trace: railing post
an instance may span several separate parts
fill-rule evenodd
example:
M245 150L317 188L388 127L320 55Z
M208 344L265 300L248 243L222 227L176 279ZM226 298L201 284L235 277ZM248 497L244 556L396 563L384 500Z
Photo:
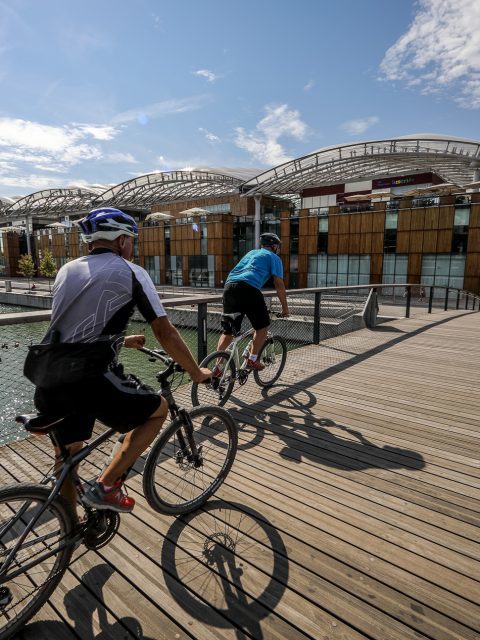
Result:
M447 286L446 291L445 299L444 310L447 311L448 309L448 305L449 293L449 289Z
M409 285L407 288L406 307L406 318L409 318L410 316L411 296L411 288Z
M458 289L457 292L456 309L457 310L459 309L460 297L460 289Z
M429 315L432 311L433 300L434 286L431 286L430 289L429 294L428 311Z
M466 310L468 310L469 297L469 293L467 292L466 296L465 309Z
M197 354L198 362L201 362L207 355L207 303L198 303L197 330L197 339L198 343L197 348Z
M314 308L313 331L313 344L319 344L320 340L320 316L321 296L321 292L316 292L314 295Z

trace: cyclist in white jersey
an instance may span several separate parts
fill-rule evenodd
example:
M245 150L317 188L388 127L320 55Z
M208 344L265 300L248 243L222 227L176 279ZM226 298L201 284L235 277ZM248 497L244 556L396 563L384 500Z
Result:
M134 508L134 500L122 491L121 478L156 437L167 415L166 401L154 390L143 384L135 377L123 374L123 369L116 361L116 355L121 346L136 348L142 347L146 341L143 335L124 336L129 319L136 307L150 325L156 338L171 357L187 371L194 382L203 382L211 376L209 369L199 368L183 339L168 319L152 280L143 268L132 263L134 237L139 233L134 218L117 209L101 208L90 212L79 224L84 240L89 243L90 254L65 264L59 271L53 289L52 319L44 342L74 343L78 354L78 343L85 343L91 351L92 344L105 346L105 340L111 345L111 361L108 367L99 368L98 373L75 384L64 384L52 389L45 380L45 388L38 384L35 394L35 405L40 412L67 417L58 432L61 443L67 445L73 453L82 447L82 441L91 437L96 418L126 435L120 449L92 487L85 493L85 501L95 508L129 512Z

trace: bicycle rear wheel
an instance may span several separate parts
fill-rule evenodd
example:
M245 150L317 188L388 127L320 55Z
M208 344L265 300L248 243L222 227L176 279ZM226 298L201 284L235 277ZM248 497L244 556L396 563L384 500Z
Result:
M151 507L161 513L177 515L190 512L200 507L219 487L225 479L233 463L236 453L238 442L237 426L230 414L225 409L215 406L196 407L188 413L193 427L191 435L197 452L192 452L192 445L187 434L188 428L181 417L176 418L160 435L147 457L143 475L143 487L145 496ZM182 439L186 447L181 446Z
M69 564L73 550L73 545L59 548L72 535L75 523L73 514L67 502L60 495L52 502L39 518L19 548L5 575L2 570L8 555L24 532L33 515L43 507L51 491L45 486L26 483L21 483L0 490L0 640L6 640L18 631L40 608L47 600L60 581Z
M230 356L229 352L217 351L210 354L201 362L199 366L208 368L212 370L217 369L219 376L213 377L209 383L193 383L191 393L192 402L193 406L214 404L219 406L223 406L229 398L232 392L235 382L236 368L232 357L229 363Z
M262 387L269 387L277 381L281 374L285 366L287 354L287 347L284 338L280 336L271 336L267 338L259 353L258 360L266 367L260 371L254 370L254 378L257 384Z

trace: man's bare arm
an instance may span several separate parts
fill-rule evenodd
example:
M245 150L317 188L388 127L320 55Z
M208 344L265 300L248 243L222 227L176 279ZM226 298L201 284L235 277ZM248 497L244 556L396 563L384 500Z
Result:
M274 286L276 290L279 299L282 306L282 315L286 317L289 315L289 311L285 287L283 279L277 276L274 276L273 279Z
M156 319L150 323L155 336L161 345L170 356L184 369L189 373L194 382L202 382L211 376L211 372L207 369L203 368L199 368L188 347L185 343L175 327L171 323L168 318L165 316Z

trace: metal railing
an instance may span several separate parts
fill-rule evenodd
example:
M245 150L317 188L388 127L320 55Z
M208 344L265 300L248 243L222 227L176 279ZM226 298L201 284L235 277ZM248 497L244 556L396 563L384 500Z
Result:
M290 318L276 318L274 313L282 309L274 291L264 291L272 317L271 332L280 335L286 340L289 351L288 360L294 359L295 367L287 367L279 382L285 386L299 385L307 372L318 372L333 365L334 350L338 359L343 352L344 335L365 327L373 328L378 324L395 318L416 316L431 313L440 313L445 310L480 311L480 297L458 289L410 284L389 284L295 290L287 291L290 310ZM15 414L33 411L33 387L22 375L24 361L29 345L40 341L47 330L48 321L33 322L35 311L28 313L30 322L26 322L25 313L20 313L3 325L0 313L0 444L24 437L14 422ZM222 299L218 293L208 295L162 299L169 317L199 361L216 349L221 330ZM156 365L148 362L144 355L134 350L123 349L120 356L127 370L137 375L145 382L156 387ZM148 323L134 317L129 332L133 333L144 332L149 346L156 345ZM233 397L238 406L248 402L254 382L250 380L236 391ZM186 384L177 389L178 400L185 404L190 404L190 385ZM370 338L364 334L359 334L355 349L359 354L369 347ZM294 353L299 347L327 344L326 349L304 349L296 357ZM246 319L243 328L248 328ZM186 375L183 382L189 381Z

